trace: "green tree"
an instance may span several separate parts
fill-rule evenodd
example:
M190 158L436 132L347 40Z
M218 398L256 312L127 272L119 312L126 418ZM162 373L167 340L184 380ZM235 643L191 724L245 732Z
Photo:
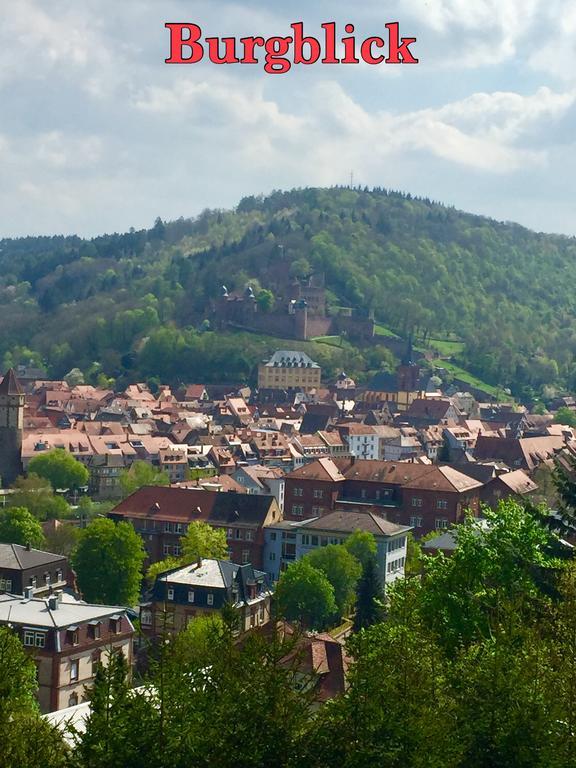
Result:
M554 418L554 423L565 425L572 427L576 427L576 411L573 410L567 407L560 407L556 412Z
M19 507L8 507L0 512L0 541L6 543L19 544L24 546L29 545L35 548L40 549L44 547L46 542L40 523L27 509Z
M146 766L161 766L164 758L158 754L159 714L155 709L152 694L132 690L129 681L129 670L124 654L110 652L107 664L98 666L93 686L89 691L90 711L86 721L84 733L76 733L76 748L74 754L74 765L86 768L108 768L113 765L123 768L136 768L142 765L142 756L146 755ZM134 723L138 723L138 728L134 728Z
M299 621L304 627L320 629L324 628L330 619L334 617L337 607L333 586L322 571L314 567L306 557L291 564L281 575L275 591L275 598L280 616L289 621Z
M170 484L169 477L167 473L156 468L148 462L142 461L135 461L128 470L123 470L120 475L120 485L124 496L128 496L144 486L166 486Z
M170 556L162 560L151 564L146 573L146 579L149 585L153 586L158 575L178 567L182 565L182 559L174 556Z
M63 489L76 490L88 484L89 478L89 470L64 449L55 449L32 458L29 464L28 471L50 482L54 490Z
M214 528L207 524L201 521L195 521L189 524L187 532L181 539L182 554L181 563L186 564L191 563L196 561L200 558L209 559L227 559L228 548L225 528Z
M428 621L448 648L454 649L470 643L477 638L489 636L491 621L500 604L521 601L529 613L547 601L541 589L542 574L548 572L554 574L559 563L550 553L554 547L554 537L537 518L512 499L499 502L497 509L484 508L485 523L469 516L457 529L457 547L450 559L441 554L427 560L422 583L422 609Z
M344 545L329 545L314 550L305 556L313 567L323 572L333 588L338 611L341 616L347 614L354 604L356 586L362 571L362 567L357 559L348 551Z
M271 312L274 307L275 299L274 295L271 290L263 289L256 295L256 301L259 308L262 312L267 313Z
M357 529L346 539L344 545L348 552L354 556L359 562L363 568L376 557L377 551L377 545L375 537L370 532Z
M70 558L77 546L81 535L81 529L77 526L71 523L57 523L56 526L49 529L46 533L46 549L50 552L63 555Z
M0 750L3 768L63 768L66 761L67 751L59 733L41 718L35 696L37 689L36 670L34 662L26 652L17 636L8 627L0 627Z
M9 506L25 507L38 519L42 521L53 519L58 519L69 516L71 508L62 496L56 495L49 480L31 473L26 477L19 477L12 486L14 492L9 498Z
M141 537L137 534L131 524L124 522L116 524L111 519L99 518L91 522L82 532L79 543L72 560L73 566L76 571L80 590L86 601L105 604L130 606L136 604L138 600L142 575L141 571L145 553Z
M375 558L370 558L366 563L363 568L362 574L357 586L356 599L356 609L354 619L354 627L355 631L368 627L376 623L382 619L383 613L382 601L384 596L377 570Z

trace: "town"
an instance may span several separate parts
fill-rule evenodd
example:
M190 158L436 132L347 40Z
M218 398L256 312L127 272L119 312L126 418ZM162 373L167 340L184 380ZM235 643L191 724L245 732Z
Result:
M282 618L296 621L307 630L305 642L310 649L330 645L329 662L318 690L344 691L347 685L345 640L354 627L354 590L362 570L360 566L332 609L290 606L289 595L282 609L275 605L275 590L297 562L323 562L322 555L340 548L349 558L357 539L372 545L378 584L382 593L405 576L415 552L452 554L457 543L456 529L470 515L477 518L506 499L544 501L555 463L569 463L576 454L575 434L552 413L537 416L512 403L478 402L470 392L438 387L438 380L424 377L409 340L395 374L379 374L363 388L343 372L333 381L323 382L321 367L305 353L281 349L259 364L256 387L191 383L175 391L163 384L153 393L148 385L136 382L120 392L68 381L47 381L25 367L7 371L0 384L0 475L2 479L0 537L0 625L13 627L38 666L39 706L46 713L82 707L100 664L110 649L123 654L129 667L141 668L148 643L184 630L196 619L221 613L225 604L235 606L237 639ZM131 601L116 605L126 573L120 568L114 590L81 562L82 535L104 524L128 523L141 544L134 589L124 592ZM561 397L556 407L576 413L576 401ZM93 568L108 568L93 551ZM204 536L210 529L219 537L215 543Z

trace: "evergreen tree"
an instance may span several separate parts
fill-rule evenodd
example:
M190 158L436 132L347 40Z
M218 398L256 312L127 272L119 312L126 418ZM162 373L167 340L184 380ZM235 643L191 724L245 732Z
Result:
M356 597L356 611L354 619L354 630L356 631L370 626L380 620L383 612L382 603L383 595L375 560L374 558L370 558L366 562L360 579L357 586Z

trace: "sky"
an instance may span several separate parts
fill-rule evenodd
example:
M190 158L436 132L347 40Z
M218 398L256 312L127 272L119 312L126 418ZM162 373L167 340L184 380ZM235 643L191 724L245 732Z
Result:
M353 3L336 0L300 1L98 0L1 0L0 33L0 237L76 233L85 236L152 226L157 216L167 220L195 215L207 208L233 208L244 196L300 187L353 183L405 191L500 220L516 221L535 230L576 235L573 182L576 170L576 3L572 0L365 0ZM321 23L335 21L341 34L345 23L355 23L357 37L385 36L387 22L399 21L402 36L418 38L412 48L419 65L321 65L293 67L287 74L266 75L262 65L165 65L170 50L166 22L196 23L209 36L289 35L292 22L303 21L306 33L318 36Z

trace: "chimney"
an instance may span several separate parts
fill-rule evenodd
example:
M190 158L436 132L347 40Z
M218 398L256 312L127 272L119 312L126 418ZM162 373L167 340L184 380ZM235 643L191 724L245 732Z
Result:
M33 587L26 587L25 592L25 597L28 601L29 600L33 599L34 595L34 591Z
M26 544L26 551L31 551L31 545L29 541Z
M53 595L48 598L48 606L50 611L54 611L58 609L59 601L58 597L55 595Z

